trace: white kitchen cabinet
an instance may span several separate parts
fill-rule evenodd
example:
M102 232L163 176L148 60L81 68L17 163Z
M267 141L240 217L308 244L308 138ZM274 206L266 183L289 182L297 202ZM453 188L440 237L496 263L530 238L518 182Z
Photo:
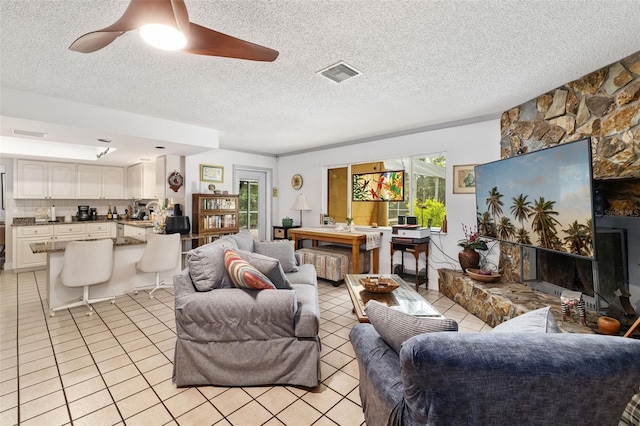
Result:
M156 192L154 198L159 199L163 199L167 197L167 190L168 184L165 176L166 170L166 156L161 156L156 158L155 166L156 166L155 172L156 186Z
M48 197L48 163L39 161L17 160L16 167L17 176L16 181L16 191L15 189L16 198L26 198L43 199Z
M37 161L25 160L16 160L17 177L16 182L16 198L25 199L76 199L76 165L72 163L61 163Z
M54 225L53 234L53 241L72 241L85 239L85 223L69 223L67 224Z
M125 199L125 175L124 168L120 167L101 166L78 164L77 183L77 199Z
M116 225L114 223L104 222L100 222L96 223L87 223L86 230L86 239L96 239L111 238L111 227Z
M147 236L153 232L153 227L146 227L146 228L135 226L128 225L124 225L124 237L130 237L135 238L144 241L146 241Z
M14 264L14 269L35 268L46 266L47 259L46 254L42 253L38 254L34 254L29 245L33 243L49 242L53 237L53 226L49 225L42 225L38 226L32 226L16 227L13 232Z
M106 199L125 199L125 171L123 167L112 167L102 166L102 197Z
M52 163L48 163L48 198L55 199L72 199L76 198L76 164L68 163Z
M98 199L102 198L102 167L100 166L79 164L77 167L77 199Z
M46 266L47 259L45 254L34 254L29 245L33 243L71 241L93 239L114 238L116 230L116 222L95 222L87 221L85 222L62 223L54 225L16 226L13 233L14 261L14 269L37 268ZM137 236L138 239L145 240L145 228L135 228L141 230L141 236ZM149 228L150 233L153 228Z
M133 199L156 199L155 163L147 162L143 162L127 167L127 197Z

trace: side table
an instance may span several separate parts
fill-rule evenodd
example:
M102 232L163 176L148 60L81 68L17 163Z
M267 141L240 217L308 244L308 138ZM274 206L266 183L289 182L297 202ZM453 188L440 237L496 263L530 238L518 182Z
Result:
M292 226L288 227L278 226L273 226L272 237L273 240L288 239L292 239L289 235L289 230L291 229L300 228L300 226Z
M415 259L415 286L417 292L420 284L420 278L418 261L421 253L425 253L425 266L426 270L425 279L425 284L428 289L428 254L429 242L415 243L409 242L390 241L391 274L396 272L393 269L393 256L396 251L401 251L401 259L402 273L404 273L404 253L407 252L412 254Z

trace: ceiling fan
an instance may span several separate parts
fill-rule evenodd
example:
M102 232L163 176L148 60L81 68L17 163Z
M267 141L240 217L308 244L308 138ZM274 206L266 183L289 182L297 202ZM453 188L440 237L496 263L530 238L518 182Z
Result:
M151 45L168 50L181 50L187 53L260 61L273 62L280 52L236 38L190 22L186 6L183 0L131 0L123 15L113 24L105 28L82 35L69 46L70 50L85 53L94 52L105 47L126 32L139 29L141 37Z

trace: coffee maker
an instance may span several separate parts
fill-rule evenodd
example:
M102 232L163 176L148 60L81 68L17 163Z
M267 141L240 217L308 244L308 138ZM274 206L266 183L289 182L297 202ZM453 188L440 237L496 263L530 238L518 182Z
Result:
M77 220L80 221L86 221L90 220L89 207L90 206L78 206L78 210L76 216Z

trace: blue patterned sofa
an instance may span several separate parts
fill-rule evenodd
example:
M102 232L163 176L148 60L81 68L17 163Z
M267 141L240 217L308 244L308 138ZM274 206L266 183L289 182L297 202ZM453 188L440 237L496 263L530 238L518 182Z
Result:
M406 321L397 313L385 312L383 308L366 305L371 324L358 324L352 330L350 336L359 365L360 395L367 426L390 425L550 425L555 424L618 425L628 404L640 387L640 340L620 337L558 333L555 321L547 308L528 313L499 325L491 333L469 333L448 331L425 333L412 331L411 319Z

